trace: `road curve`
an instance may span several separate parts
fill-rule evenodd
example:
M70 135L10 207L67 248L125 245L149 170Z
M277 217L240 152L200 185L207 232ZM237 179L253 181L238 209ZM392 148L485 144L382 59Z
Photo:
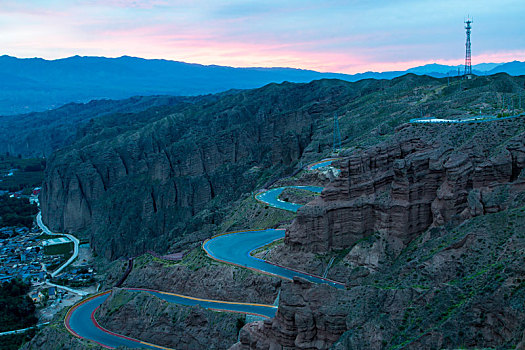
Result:
M309 165L307 168L309 170L316 170L325 167L329 166L333 163L332 162L337 160L340 158L327 158Z
M284 186L282 187L274 188L259 193L255 195L255 199L261 202L269 205L273 207L289 211L296 212L302 205L300 204L288 202L282 200L278 198L281 193L287 188L292 188L305 190L317 193L321 193L323 187L315 186Z
M133 348L166 349L170 349L165 347L160 346L122 335L108 330L99 325L95 317L95 312L100 306L110 295L111 291L109 290L90 297L72 307L68 312L64 321L65 326L69 332L77 337L93 341L106 348L115 348L122 346ZM149 289L133 288L122 288L132 292L145 292L153 295L171 303L175 303L181 305L193 306L197 305L212 310L250 314L269 318L274 316L277 310L277 306L248 303L241 303L203 299L172 293L163 292Z
M267 229L265 230L249 230L220 234L205 241L201 246L210 258L222 262L250 269L258 272L276 276L285 279L292 279L296 276L301 277L316 283L328 284L337 288L344 288L343 284L320 277L273 264L261 259L251 256L251 251L284 237L284 230ZM106 348L115 348L121 346L132 348L170 349L115 333L101 327L96 320L94 314L101 304L109 297L111 289L85 299L72 307L68 312L64 320L64 324L68 331L77 337L90 340ZM204 299L147 289L131 288L123 288L129 291L149 293L166 301L182 305L195 305L214 310L252 314L267 317L273 317L277 310L276 306L268 305L230 302ZM314 186L286 186L272 189L259 193L255 196L256 200L273 207L296 212L301 205L282 201L278 197L285 188L289 187L307 190L320 193L323 188ZM334 159L324 159L307 167L308 170L315 170L330 165ZM457 123L458 121L444 120L412 119L410 123ZM66 235L75 243L75 252L72 258L58 270L54 272L56 274L66 266L78 255L78 240L70 235ZM490 121L514 118L519 116L509 117L459 121L465 123ZM37 223L45 233L54 234L42 224L40 212L37 217Z
M217 261L250 269L257 272L271 275L291 281L294 277L301 277L315 283L327 284L337 288L345 288L344 284L320 277L274 264L252 256L251 253L255 250L284 237L285 230L267 229L265 230L250 230L231 232L214 236L202 243L202 247L209 257ZM94 316L97 309L110 295L111 289L85 299L70 308L64 320L65 327L75 336L84 339L90 340L106 348L115 348L121 346L133 348L170 349L112 332L100 326ZM269 318L274 316L277 311L277 306L269 305L212 300L147 289L133 288L123 288L129 291L149 293L168 302L183 305L198 305L207 309L256 315ZM282 201L277 197L287 187L297 188L319 193L322 191L322 187L312 186L288 186L269 190L256 195L256 199L273 207L296 212L301 205ZM331 164L332 158L314 164L315 168L309 167L309 169L315 169Z
M205 241L202 246L208 256L215 260L242 267L267 274L276 276L284 279L291 280L295 277L300 277L315 283L332 285L334 287L343 289L345 285L328 279L280 266L252 256L251 252L259 248L279 239L284 238L285 234L285 230L269 229L264 230L252 230L232 232L215 236L210 239Z
M38 212L36 219L37 224L43 232L49 235L56 235L65 236L69 238L74 244L74 251L72 256L62 265L58 269L51 273L51 277L54 277L59 274L62 270L68 266L78 257L79 249L79 240L72 235L68 234L60 234L54 233L43 223L42 219L41 212Z

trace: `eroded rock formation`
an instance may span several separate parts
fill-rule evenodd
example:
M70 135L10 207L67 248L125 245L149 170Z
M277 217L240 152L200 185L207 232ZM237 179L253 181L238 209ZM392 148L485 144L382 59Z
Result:
M41 202L44 221L53 229L59 231L88 232L92 239L94 249L109 259L128 254L138 254L150 249L166 251L169 242L187 228L185 223L214 203L218 207L230 200L236 199L241 193L251 192L262 170L254 165L285 167L300 157L311 136L312 115L300 112L278 117L261 115L253 120L246 111L238 111L220 118L198 131L186 130L180 123L193 121L169 116L138 130L78 147L58 152L50 159L42 192ZM217 213L209 213L204 220L213 225Z
M414 135L417 126L408 126L408 130L400 131L400 135L392 141L373 147L362 152L355 152L339 163L342 175L324 190L320 197L299 210L297 219L286 234L286 244L293 249L317 252L323 252L351 247L358 241L377 232L388 237L389 250L395 253L400 251L417 235L434 226L459 222L475 216L498 211L507 208L513 197L525 188L524 178L519 177L525 165L525 136L522 134L511 139L504 145L492 150L493 140L463 148L455 149L443 141ZM501 198L494 198L493 193L503 190ZM450 126L451 133L458 133L458 127ZM502 136L494 137L500 141Z
M309 282L300 278L295 278L293 282L285 283L280 296L279 307L275 318L248 324L240 332L240 342L231 348L236 350L249 349L275 349L279 348L292 349L325 349L335 342L347 329L346 323L347 307L337 307L344 298L344 292L326 285L316 286Z

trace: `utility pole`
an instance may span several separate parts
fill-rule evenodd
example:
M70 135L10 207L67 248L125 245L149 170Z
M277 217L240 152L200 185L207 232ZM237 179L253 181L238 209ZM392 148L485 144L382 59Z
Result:
M337 114L334 114L334 124L333 143L333 151L334 153L340 150L341 146L341 135L339 127L338 119Z
M465 63L464 74L467 79L471 79L470 78L472 74L471 59L471 43L470 39L471 31L471 23L473 23L473 21L467 17L466 22L465 20L466 27L465 25L466 33L466 48Z

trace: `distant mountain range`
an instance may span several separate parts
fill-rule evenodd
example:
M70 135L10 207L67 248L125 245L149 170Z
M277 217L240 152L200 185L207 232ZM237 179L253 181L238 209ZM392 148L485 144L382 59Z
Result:
M351 75L336 73L324 73L308 70L285 68L237 68L213 65L209 66L166 60L151 60L126 56L115 58L77 56L55 60L46 60L38 58L22 59L4 55L0 57L0 115L9 115L56 108L70 102L86 102L96 99L121 99L133 96L168 95L189 96L215 93L232 89L245 89L259 87L273 82L280 83L284 81L297 82L308 82L323 78L353 81L370 78L381 79L391 79L409 73L436 77L453 76L458 74L458 67L434 64L417 67L405 71L377 72L368 72ZM525 62L515 61L501 64L493 63L484 63L473 66L474 74L487 75L503 72L513 75L525 75Z

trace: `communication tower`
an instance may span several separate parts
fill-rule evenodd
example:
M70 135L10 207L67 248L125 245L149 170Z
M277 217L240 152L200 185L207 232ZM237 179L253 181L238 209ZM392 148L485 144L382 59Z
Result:
M470 38L471 30L471 23L473 23L473 21L469 18L468 17L465 21L466 37L466 49L465 64L464 73L465 77L470 78L472 74L471 59L471 42Z

